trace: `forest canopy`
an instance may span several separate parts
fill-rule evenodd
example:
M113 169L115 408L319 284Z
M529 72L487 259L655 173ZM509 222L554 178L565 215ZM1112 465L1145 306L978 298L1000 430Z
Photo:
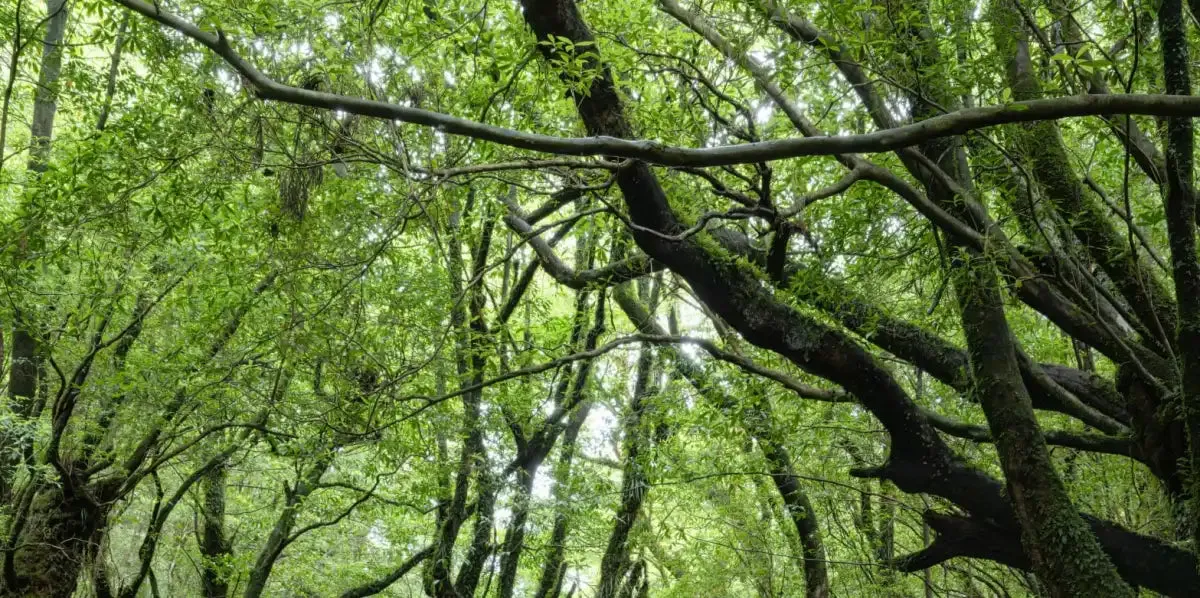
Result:
M988 596L1200 596L1200 266L1191 72L1200 58L1200 2L1176 0L515 0L224 1L212 0L10 0L0 5L0 597L426 596L433 598Z

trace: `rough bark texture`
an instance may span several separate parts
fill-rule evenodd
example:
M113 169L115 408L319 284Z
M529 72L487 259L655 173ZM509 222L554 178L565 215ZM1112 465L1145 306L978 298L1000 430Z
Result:
M1005 475L1007 491L1022 531L1022 540L1034 571L1054 596L1132 596L1130 591L1075 508L1053 466L1022 377L1013 336L1004 313L1004 304L992 257L963 246L965 258L951 261L952 278L957 294L974 389L995 438L1000 463ZM946 138L923 144L920 150L966 190L970 189L970 175L958 138ZM941 61L927 19L897 32L906 47L915 70L936 68ZM984 232L989 222L965 203L970 200L933 177L924 184L931 197L949 211ZM930 116L938 110L933 103L957 102L935 78L918 78L918 87L912 98L914 120ZM1001 19L996 22L997 28L1005 31L1015 23ZM1011 14L1010 9L993 9L994 14Z
M843 336L777 303L740 267L714 258L711 249L695 238L677 240L664 237L682 230L651 170L637 162L619 172L618 179L632 221L650 231L635 230L635 240L648 255L662 262L688 281L704 303L754 344L778 352L810 372L842 384L887 427L892 437L892 455L884 468L857 473L890 479L906 491L934 491L952 500L1016 524L1016 517L1002 498L995 481L960 466L904 392L871 358ZM588 93L573 96L589 134L628 137L633 134L611 80L606 73L592 80ZM559 0L523 1L525 18L539 37L563 36L579 44L593 39L573 3ZM1105 583L1104 555L1097 550L1098 562L1066 558L1064 563L1045 563L1047 573L1061 576L1062 591L1071 592L1070 584L1095 583L1101 592L1122 592L1123 582ZM1026 511L1023 516L1045 518L1065 514L1066 520L1050 522L1079 533L1086 544L1090 535L1068 501L1049 504L1051 512ZM1012 442L1009 463L1016 468L1027 456L1020 454L1021 442ZM1042 470L1032 485L1053 478L1053 471ZM1017 440L1036 441L1036 427ZM1078 569L1082 574L1080 579L1066 579ZM543 51L554 54L553 47Z
M1056 122L1046 121L1012 126L1015 150L1028 161L1033 181L1082 246L1082 253L1096 263L1112 282L1120 296L1129 306L1136 326L1147 333L1144 340L1153 343L1161 353L1170 355L1169 346L1175 341L1169 336L1175 327L1175 307L1162 282L1142 254L1132 251L1102 207L1085 192L1083 183L1073 170ZM998 26L993 33L998 53L1008 58L1007 77L1010 90L1016 100L1042 97L1041 85L1033 69L1029 41L1013 6L1001 4L991 12ZM1016 212L1023 210L1034 198L1013 196L1010 200ZM1030 235L1035 242L1043 242L1048 235L1039 229ZM1049 247L1049 251L1064 252L1063 247Z
M102 539L107 516L112 502L111 487L105 485L97 492L78 479L74 479L59 487L46 486L38 490L26 490L34 493L21 534L9 562L6 558L3 595L45 598L69 598L74 592L85 561Z
M1193 125L1191 119L1169 117L1167 121L1166 182L1165 212L1176 294L1179 305L1177 337L1178 356L1182 370L1181 401L1190 444L1192 519L1193 546L1200 548L1200 425L1200 260L1197 256L1196 235L1196 199L1193 185L1194 151ZM1181 0L1164 0L1159 9L1159 30L1161 41L1164 80L1169 94L1191 95L1186 24Z
M229 586L222 571L223 561L231 556L232 549L225 532L225 494L226 470L223 463L209 471L202 482L203 499L201 516L202 520L202 527L200 535L200 553L203 558L201 577L201 590L204 598L227 598L229 591Z
M987 256L976 256L956 277L964 330L970 350L972 370L979 398L990 427L994 432L1009 495L1022 529L1022 540L1034 571L1054 596L1129 596L1133 595L1073 505L1050 460L1044 439L1021 379L992 266Z

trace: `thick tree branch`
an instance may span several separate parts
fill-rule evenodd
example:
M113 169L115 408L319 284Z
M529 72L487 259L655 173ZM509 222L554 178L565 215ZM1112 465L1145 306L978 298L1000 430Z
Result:
M265 75L235 51L224 34L206 32L186 20L140 0L112 0L202 44L224 60L242 76L260 98L437 128L444 132L532 151L562 155L623 157L668 166L709 166L753 163L805 156L859 153L889 152L930 140L1002 124L1112 114L1132 114L1185 117L1200 117L1200 97L1160 94L1081 95L964 109L904 126L861 135L797 138L700 149L676 147L649 140L632 140L602 135L583 138L560 137L507 129L441 113L384 102L305 89L282 84Z
M998 482L962 464L943 443L916 406L892 378L865 351L839 333L778 302L747 269L713 254L713 248L700 246L694 240L670 241L634 230L635 240L650 256L661 261L688 282L704 304L742 334L751 343L779 353L809 372L843 385L882 422L891 435L891 454L885 467L854 473L887 477L907 492L933 492L985 517L1016 526L1015 515ZM648 167L636 163L618 173L618 182L633 221L668 234L682 229L661 187ZM633 133L610 77L592 55L589 64L603 73L591 80L588 92L573 95L579 112L590 133L627 136ZM594 39L570 0L523 0L524 16L539 38L564 37L578 46ZM544 47L544 52L553 56L555 51Z
M554 279L568 287L578 290L622 283L661 270L663 266L643 254L621 260L599 268L576 272L564 263L553 251L549 243L535 235L535 231L515 210L515 205L509 205L510 213L505 215L504 221L514 231L524 236L537 255L543 267Z
M1136 458L1131 437L1121 437L1084 433L1075 433L1059 430L1048 430L1043 433L1047 444L1091 452L1110 454ZM950 418L932 411L926 410L925 415L936 429L951 436L983 443L994 443L993 433L986 427L974 425Z
M1075 304L1081 297L1067 298L1046 282L1038 279L1034 270L1015 255L1010 255L1009 261L1000 263L1011 275L1023 281L1015 293L1026 303L1048 317L1070 334L1085 341L1119 363L1131 362L1141 370L1159 374L1169 369L1164 361L1147 349L1109 329L1103 321L1091 317ZM851 57L848 49L804 18L788 13L772 0L759 0L760 8L772 22L791 37L827 55L852 87L878 127L885 131L902 129L864 69ZM912 149L904 149L897 153L914 177L929 186L946 188L961 197L967 197L954 181L935 163ZM955 217L932 217L939 213L908 200L959 243L970 239L977 249L980 244L946 224L959 223ZM1008 242L997 228L988 224L987 228L995 241ZM989 221L980 208L971 205L971 211L984 222ZM920 94L917 105L929 103L929 98ZM898 190L901 197L909 198ZM933 117L939 118L953 113Z
M1131 534L1109 523L1084 515L1086 520L1107 552L1113 559L1121 575L1131 584L1169 596L1180 598L1194 595L1195 588L1200 587L1200 574L1197 570L1195 556L1154 538ZM923 518L938 535L933 544L920 551L897 559L891 564L901 571L914 572L958 557L986 559L1025 571L1031 570L1029 560L1021 549L1019 534L1017 528L977 517L928 511Z
M378 579L363 585L347 590L341 594L339 598L363 598L381 593L433 554L434 546L428 545L404 561L392 571Z

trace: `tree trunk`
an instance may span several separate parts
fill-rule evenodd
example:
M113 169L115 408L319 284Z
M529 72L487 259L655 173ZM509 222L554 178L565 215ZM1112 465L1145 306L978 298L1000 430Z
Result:
M1171 117L1167 119L1166 186L1165 208L1173 274L1179 310L1177 341L1182 372L1181 401L1190 449L1192 521L1193 550L1200 550L1200 259L1197 255L1196 236L1197 203L1194 186L1194 135L1192 118ZM1187 39L1187 28L1181 0L1163 0L1159 10L1159 27L1164 77L1167 94L1191 95L1190 74L1191 61Z
M499 489L499 482L494 474L487 470L489 466L486 461L486 452L481 457L478 474L474 524L471 543L454 582L454 590L458 596L466 598L474 595L485 566L493 551L492 540L496 497Z
M201 514L200 552L202 559L201 583L202 597L207 598L227 598L229 589L224 570L227 566L226 560L232 556L232 549L225 532L225 489L227 473L224 462L206 473L202 482L203 500Z
M87 557L98 552L94 548L102 538L108 512L109 498L84 484L71 488L46 487L34 496L23 531L18 540L12 556L12 569L16 579L6 579L3 595L36 598L69 598L73 595Z
M103 131L106 127L115 93L122 52L125 44L130 15L127 13L123 18L118 28L110 61L110 69L108 74L106 87L96 127L98 131Z
M28 169L38 175L47 169L57 106L58 80L61 73L62 51L68 13L66 0L47 0L47 13L48 17L45 36L43 40L43 52L37 89L34 100L34 113L31 125L31 145Z
M976 395L993 433L1009 496L1021 526L1023 542L1035 572L1056 596L1132 596L1131 592L1072 503L1053 466L1023 380L1013 336L1009 328L992 255L963 247L962 257L952 261L951 267ZM919 150L966 190L972 188L960 140L952 136L923 144ZM926 18L896 32L917 70L937 68L940 61L936 40ZM981 207L972 209L970 197L957 197L966 192L953 190L943 181L931 176L924 181L930 197L979 231L987 232L990 225ZM913 93L913 119L934 115L938 109L934 102L953 107L958 100L944 89L944 82L932 77L917 77L924 86ZM1010 18L999 20L1000 37L1021 26ZM992 11L997 15L1012 15L1011 6Z
M576 450L578 434L589 410L586 406L580 406L572 415L565 430L559 460L554 469L554 496L557 507L549 543L549 553L545 560L541 577L534 598L549 598L561 585L565 570L564 555L569 517L566 511L570 496L571 469Z
M329 449L314 457L312 465L302 474L293 487L285 489L285 501L283 509L278 517L266 542L260 550L248 577L247 586L243 594L243 598L259 598L263 593L274 565L288 544L296 538L292 534L302 502L316 487L322 477L334 460L335 450Z
M654 381L657 377L655 359L651 348L645 345L641 348L637 364L634 393L624 417L623 427L624 461L622 475L621 502L618 507L606 549L601 561L598 598L614 598L622 586L622 582L629 567L629 535L640 513L642 504L649 489L642 461L646 458L642 453L649 447L651 436L643 421L646 410L645 401L655 393Z
M462 394L463 416L461 452L451 500L440 520L433 554L425 572L424 589L431 598L459 598L458 584L469 584L473 592L486 555L474 550L470 556L478 561L462 568L458 579L452 579L452 558L454 546L466 517L466 503L473 474L478 484L476 511L476 532L471 545L483 551L487 546L496 491L488 466L481 415L482 389L477 389ZM448 269L451 286L455 295L468 303L468 309L464 310L461 301L457 301L451 311L451 324L456 335L455 359L460 388L482 384L486 368L485 343L489 334L483 317L484 297L482 281L495 221L485 216L479 241L474 251L470 279L479 282L466 291L463 286L463 257L461 220L469 214L475 200L473 191L469 191L466 208L451 215Z
M58 81L61 73L62 49L68 14L66 0L47 0L48 17L43 43L43 51L34 101L34 111L30 129L31 145L27 170L31 181L47 170L57 105ZM15 309L8 391L15 414L22 419L32 417L37 392L41 358L38 340L41 334L35 324L36 318L26 314L19 308ZM7 502L11 497L12 478L19 460L14 456L26 452L16 447L24 443L24 439L2 438L0 444L0 501ZM22 230L14 266L22 268L27 255L41 239L40 226L35 216Z
M523 549L526 523L529 512L530 496L539 463L534 463L528 468L519 468L517 473L519 482L512 508L513 515L505 535L505 539L501 551L501 565L498 588L498 597L503 598L512 598L521 553Z

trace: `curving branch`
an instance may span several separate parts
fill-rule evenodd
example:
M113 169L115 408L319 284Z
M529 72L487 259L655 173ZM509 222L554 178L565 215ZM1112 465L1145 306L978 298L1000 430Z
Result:
M434 546L428 545L414 554L386 575L378 579L345 591L341 594L339 598L363 598L381 593L433 554Z
M621 283L664 269L663 265L642 254L632 257L598 268L576 272L564 263L553 251L549 243L534 234L535 230L516 213L511 211L504 218L505 223L516 232L528 238L528 242L538 256L542 266L553 278L566 286L577 290L599 286L607 286Z
M1028 571L1031 565L1019 545L1014 546L1009 543L996 541L1006 535L1003 529L965 516L945 514L930 510L924 512L922 518L929 528L938 534L932 543L917 552L895 559L888 564L899 571L912 572L923 570L957 557L983 558Z
M775 298L746 266L732 263L718 250L690 240L671 242L634 230L634 236L639 246L689 283L700 300L752 344L777 353L808 372L844 386L887 428L891 441L888 460L883 467L853 470L852 475L886 478L908 493L925 492L940 496L975 514L1018 529L1017 516L1000 482L962 462L942 440L898 382L870 354L840 332L810 318ZM669 234L682 229L661 185L647 165L635 163L618 173L618 183L633 221ZM602 75L593 79L586 93L574 93L577 110L589 133L625 136L632 131L613 81L597 57L591 56L589 65L599 68ZM571 0L523 0L524 18L540 39L565 37L578 45L595 39ZM1119 567L1140 567L1136 560L1103 537L1104 548ZM1154 541L1105 523L1128 545ZM1195 556L1181 549L1165 547L1171 555L1195 567Z
M796 138L697 149L672 146L650 140L633 140L601 135L581 138L563 137L513 130L441 113L379 101L312 90L281 84L265 74L236 52L223 32L210 33L179 17L141 0L113 0L113 1L178 32L208 48L236 70L260 99L325 109L431 127L452 135L459 135L526 150L559 155L621 157L669 166L713 166L764 162L804 156L888 152L936 139L1002 124L1118 114L1131 114L1176 117L1200 117L1200 97L1160 94L1077 95L958 110L904 126L858 135Z
M900 571L913 572L928 568L955 558L977 558L989 560L1025 571L1031 570L1029 560L1022 550L1019 530L1014 526L969 515L939 513L927 510L922 517L938 535L930 545L919 551L894 560L889 564ZM1132 536L1112 524L1083 515L1102 545L1113 559L1120 574L1130 583L1172 597L1191 596L1200 584L1200 574L1197 570L1195 556L1185 551L1180 551L1160 540L1143 536Z
M1091 452L1118 455L1138 459L1134 442L1130 436L1113 436L1085 433L1076 433L1059 430L1044 430L1046 444L1066 447ZM924 415L935 428L948 435L981 443L994 443L994 438L988 427L970 424L924 409Z
M965 390L967 383L962 378L966 360L965 353L932 334L910 324L891 318L873 306L863 305L860 309L873 309L871 319L878 327L867 336L873 337L894 338L896 343L915 343L908 351L903 344L882 343L899 349L898 356L916 361L919 367L926 367L945 376L948 384ZM802 398L827 402L854 402L854 397L843 390L824 389L805 384L782 372L764 367L745 357L723 349L707 339L674 336L643 330L633 338L655 344L690 344L703 350L715 359L729 363L748 373L774 381ZM1092 452L1124 456L1142 460L1130 437L1051 430L1045 432L1047 444ZM1086 373L1064 367L1024 363L1028 370L1039 369L1042 385L1070 386L1093 392L1102 392L1104 381L1087 379ZM973 425L925 409L921 412L934 428L948 435L981 443L991 443L995 440L987 427ZM563 263L544 241L531 243L544 263L547 271L559 282L569 287L579 284L579 275ZM505 220L518 231L528 227L517 215L509 214ZM1068 412L1060 406L1056 411ZM899 326L901 331L888 330ZM1089 385L1100 385L1098 390ZM1043 401L1053 400L1043 397Z
M1132 363L1148 379L1169 369L1169 364L1148 349L1109 328L1103 318L1092 318L1079 308L1088 302L1078 295L1064 296L1059 288L1038 278L1029 265L1020 260L1011 260L1008 264L1000 263L1011 275L1025 282L1016 289L1016 294L1024 302L1049 318L1070 335L1086 342L1119 363ZM902 130L892 112L888 110L882 96L862 66L854 60L848 48L801 16L788 13L773 0L759 0L759 8L771 22L792 38L826 55L851 86L876 125L882 130ZM955 190L958 186L940 166L920 153L907 147L897 154L913 176L926 184ZM957 218L941 219L931 218L938 212L909 201L959 242L970 238L945 225L957 222ZM995 240L1007 242L1002 232L989 225ZM984 221L989 220L981 210L971 207L972 211ZM933 101L923 94L917 98L921 104L929 104ZM958 113L939 108L943 113L934 119ZM941 151L933 151L930 155L942 155ZM953 191L956 195L965 196L960 190ZM908 196L896 191L907 200Z
M798 299L832 316L846 328L881 348L927 372L946 385L964 394L969 393L971 387L966 371L968 360L966 352L942 338L918 326L895 317L834 279L824 275L815 283L807 278L815 274L790 263L776 281L777 286L789 292ZM1032 394L1035 408L1064 413L1108 433L1125 433L1128 416L1120 406L1123 400L1110 383L1098 376L1061 366L1035 363L1023 357L1020 363L1022 375ZM749 259L761 267L767 264L767 254L753 246L744 235L729 229L716 231L715 237L727 251Z

